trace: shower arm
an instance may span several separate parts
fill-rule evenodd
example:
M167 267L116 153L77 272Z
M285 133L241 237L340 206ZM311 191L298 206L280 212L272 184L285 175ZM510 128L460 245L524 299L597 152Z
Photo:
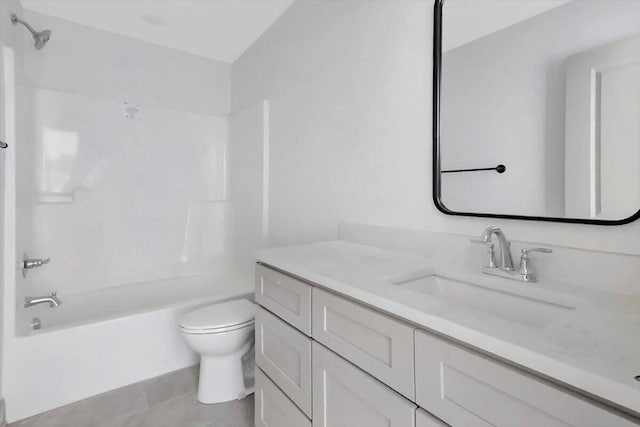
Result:
M26 27L31 33L31 34L35 36L38 32L31 26L26 22L19 18L18 18L16 14L12 14L11 16L11 20L14 25L18 23L19 23Z

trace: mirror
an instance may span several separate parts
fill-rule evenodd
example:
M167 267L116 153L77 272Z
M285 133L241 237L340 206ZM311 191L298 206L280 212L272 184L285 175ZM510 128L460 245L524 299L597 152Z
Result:
M640 217L640 0L435 0L434 61L434 200L439 209L447 214L615 225L630 222Z

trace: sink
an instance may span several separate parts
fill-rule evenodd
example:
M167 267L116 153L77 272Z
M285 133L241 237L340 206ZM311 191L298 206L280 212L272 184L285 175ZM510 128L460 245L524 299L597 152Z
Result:
M460 281L434 274L425 277L393 283L400 287L443 300L468 308L508 320L513 321L537 328L543 328L560 315L566 314L576 308L571 306L541 298L520 295L473 283Z

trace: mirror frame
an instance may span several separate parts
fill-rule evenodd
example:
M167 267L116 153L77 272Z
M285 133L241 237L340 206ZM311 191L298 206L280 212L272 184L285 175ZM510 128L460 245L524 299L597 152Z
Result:
M573 218L515 215L450 211L443 203L441 199L440 129L440 108L442 65L442 27L443 23L442 14L445 0L435 0L434 7L433 38L433 66L432 121L433 149L432 147L433 191L433 200L438 210L446 215L506 219L516 220L539 221L585 224L610 226L628 224L640 218L640 209L634 214L626 218L618 220L606 220L582 218Z

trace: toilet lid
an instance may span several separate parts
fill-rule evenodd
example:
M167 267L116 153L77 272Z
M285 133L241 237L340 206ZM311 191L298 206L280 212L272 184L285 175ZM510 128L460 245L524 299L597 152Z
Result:
M215 304L200 308L188 313L181 318L179 322L180 327L191 330L212 329L225 328L250 322L254 319L255 309L255 305L246 299L239 299Z

